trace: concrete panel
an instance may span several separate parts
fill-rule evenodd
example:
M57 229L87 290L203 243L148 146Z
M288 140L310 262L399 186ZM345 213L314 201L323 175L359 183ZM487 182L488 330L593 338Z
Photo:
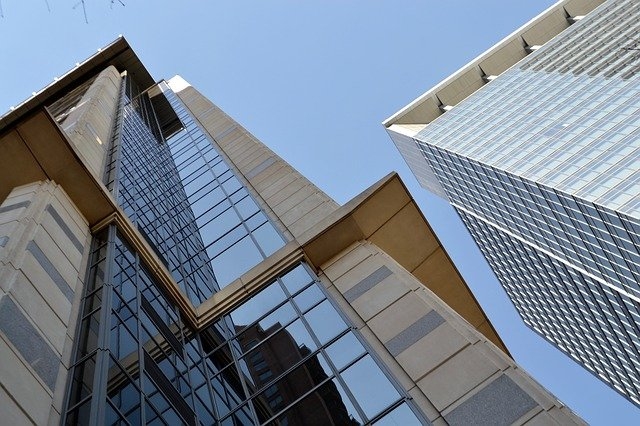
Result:
M369 257L373 256L376 252L372 250L370 246L360 243L356 243L344 251L342 255L323 265L323 271L330 280L335 280L339 278L355 266Z
M2 335L0 335L0 358L2 361L0 364L0 382L6 391L20 408L27 414L33 423L38 425L45 424L47 420L52 398L50 392L45 388L43 383L38 380L30 368L22 360L7 343Z
M81 254L83 250L83 244L76 234L72 230L65 220L62 218L61 214L57 211L53 205L49 204L46 209L46 210L58 226L63 232L66 237L67 237Z
M277 161L275 157L271 156L262 161L257 165L253 167L245 174L245 178L249 180L261 173Z
M397 356L413 345L431 332L444 322L444 319L436 312L432 310L385 343L385 345L389 351L393 356Z
M380 256L368 256L362 261L352 266L352 268L337 278L333 278L332 282L343 295L358 283L372 274L377 270L384 266L384 259ZM345 257L344 261L348 263L351 259Z
M317 207L324 203L323 197L316 193L311 193L310 195L281 214L279 214L280 220L286 225L290 225L300 220L305 217L305 215L309 214ZM321 215L315 214L316 219L312 221L314 224L324 219L326 215L319 216Z
M27 249L49 278L58 288L63 295L67 298L70 303L73 299L74 292L69 282L70 280L65 279L61 274L58 269L43 252L39 245L32 240L27 246ZM75 285L75 280L72 281Z
M478 326L484 322L485 318L476 301L442 248L440 246L414 270L412 271L414 275L449 306L457 312L473 325Z
M396 357L396 359L413 380L417 381L457 353L470 343L449 324L445 322L436 328Z
M4 296L0 301L0 331L4 334L6 338L18 351L23 358L39 376L42 380L50 389L54 389L56 382L60 362L59 355L54 352L39 332L29 321L18 307L9 296Z
M484 356L474 345L465 348L418 382L418 386L425 394L438 410L442 411L486 380L498 371L497 367Z
M452 426L462 426L472 424L480 426L507 425L513 424L537 406L536 402L524 391L506 375L501 375L496 379L458 406L448 414L444 416L446 421Z
M404 259L402 266L407 270L412 271L419 265L432 253L439 247L438 241L432 234L424 232L415 232L413 223L422 217L414 204L408 204L403 208L370 237L369 241L381 247L384 246L386 251L391 257Z
M419 298L412 293L408 293L388 307L367 323L372 330L383 342L387 342L405 330L433 309Z
M18 426L29 426L33 425L32 421L22 409L11 398L0 385L0 407L2 407L2 419L0 422L5 425Z
M366 292L370 290L379 283L383 280L391 275L392 273L386 265L382 265L381 267L377 269L359 282L343 294L346 300L351 303Z
M384 279L369 290L364 293L352 302L352 306L365 321L367 321L379 313L400 298L409 292L410 290L403 282L399 281L397 276L393 275Z
M30 318L43 336L56 351L60 356L63 351L69 318L62 318L48 305L48 300L42 297L38 290L19 270L14 277L14 281L9 292L14 297L15 301L25 312L29 313Z

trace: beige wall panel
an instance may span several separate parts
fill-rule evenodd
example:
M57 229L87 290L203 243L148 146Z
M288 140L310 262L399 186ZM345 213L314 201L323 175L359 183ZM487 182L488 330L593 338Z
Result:
M119 100L120 86L122 79L115 67L110 66L98 75L78 104L69 114L66 119L62 122L61 126L94 176L101 180L105 156L108 149L115 120L116 108Z
M445 322L396 357L398 361L409 375L416 382L470 344L470 342L448 323Z
M27 413L32 422L38 425L46 424L52 400L52 395L36 377L29 366L25 365L15 351L0 333L0 359L4 360L0 364L0 382L3 388L11 397L20 408L22 412Z
M498 392L506 386L511 386L529 406L504 414L517 423L525 421L543 410L558 406L557 401L514 364L512 360L409 273L374 245L368 242L360 242L352 245L320 267L320 277L332 296L379 355L397 379L431 420L447 423L445 419L465 417L478 398L499 401L509 407L512 395ZM563 424L580 424L580 420L569 412Z
M297 237L303 234L329 215L335 211L335 203L328 201L323 201L323 202L297 221L288 226L292 234Z
M33 424L31 420L23 410L8 395L0 385L0 407L2 407L2 419L0 423L7 425L18 426L25 426Z
M431 234L414 232L411 225L413 217L421 217L414 204L408 204L387 222L376 232L368 240L377 245L383 245L379 242L384 241L385 250L391 257L405 259L403 265L407 270L412 271L423 262L423 260L436 250L439 246L437 239Z
M16 303L21 306L24 311L29 313L29 317L40 333L56 351L62 357L67 329L67 323L69 318L61 318L61 313L56 311L50 306L48 298L43 297L38 288L31 282L20 272L16 272L13 284L9 292L13 297Z
M86 262L90 236L87 223L58 184L51 182L36 182L25 187L16 188L2 205L5 209L0 215L0 219L12 216L16 219L8 224L5 247L0 250L0 280L7 294L0 298L0 334L13 353L13 357L1 356L3 366L15 372L29 382L33 397L38 400L33 409L33 420L38 424L47 424L47 419L57 418L66 389L67 369L71 357L77 312ZM32 403L22 395L22 387L3 377L1 381L6 392L32 416ZM23 208L10 208L17 202L22 203ZM45 394L39 395L38 385Z
M475 345L467 347L418 382L418 386L425 394L438 410L443 410L497 372L498 368L494 364L477 352Z

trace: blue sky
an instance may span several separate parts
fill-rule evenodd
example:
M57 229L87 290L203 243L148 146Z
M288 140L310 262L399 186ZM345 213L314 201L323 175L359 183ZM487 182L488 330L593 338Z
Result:
M640 411L525 327L452 209L445 202L420 188L379 123L555 2L550 0L421 1L337 0L203 1L128 1L86 0L88 25L76 0L53 1L37 0L0 0L4 16L0 21L0 109L3 113L123 33L156 80L179 74L340 203L344 203L393 170L398 171L519 364L548 389L591 424L640 424Z

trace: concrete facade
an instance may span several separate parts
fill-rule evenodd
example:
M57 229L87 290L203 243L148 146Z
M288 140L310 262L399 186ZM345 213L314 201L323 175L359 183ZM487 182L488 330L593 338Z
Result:
M117 102L121 75L136 75L142 90L156 87L123 38L119 40L0 121L0 149L11 142L13 162L24 164L50 180L22 177L30 182L19 187L17 178L1 185L0 234L0 401L11 424L104 423L107 415L138 415L150 422L151 413L114 413L116 397L105 395L140 374L148 376L185 423L208 423L181 396L154 359L186 342L187 337L205 332L296 265L306 264L349 329L366 343L367 356L374 360L400 397L396 406L367 418L375 422L400 406L411 407L413 423L455 424L582 424L581 420L517 366L397 175L392 173L341 207L184 81L173 89L205 132L212 145L286 240L280 248L196 307L184 293L154 243L124 211L102 181L107 149L118 128ZM174 319L166 325L149 300L151 292L144 292L131 307L117 312L109 303L125 304L120 278L101 276L102 293L95 292L96 263L117 269L112 249L133 252L139 284L153 282L155 296L164 298L178 310L185 332L175 339L172 333L181 333ZM111 364L117 361L110 327L126 336L132 326L115 327L127 313L140 306L147 321L156 324L155 336L119 358L122 372ZM93 309L105 323L88 330L95 336L96 376L85 377L82 340L75 337L76 322ZM97 75L65 120L56 121L43 106L63 96L78 82ZM159 90L150 99L162 122L172 119ZM83 399L74 400L69 390L85 379L92 384ZM138 404L150 404L150 393L142 391ZM61 166L75 171L74 179L69 178ZM58 165L50 158L55 152L64 163ZM95 245L106 239L102 256ZM20 147L40 147L30 154ZM329 394L337 397L336 387Z
M60 186L49 180L15 188L0 206L0 284L0 335L3 355L0 381L6 406L14 406L10 413L14 417L11 424L38 424L57 423L60 415L69 364L72 352L77 314L77 304L83 288L86 247L90 241L90 234L85 220Z

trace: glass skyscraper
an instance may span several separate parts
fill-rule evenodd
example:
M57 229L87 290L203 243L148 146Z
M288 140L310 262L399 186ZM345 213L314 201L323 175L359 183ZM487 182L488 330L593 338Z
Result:
M603 2L561 1L384 123L423 186L447 198L459 214L526 324L634 403L640 405L640 94L639 55L640 4L636 1L614 0Z
M0 125L0 400L3 419L7 424L166 425L358 425L467 424L471 418L489 425L536 421L581 424L581 420L518 368L396 174L389 175L343 206L339 206L181 78L155 82L123 38L119 38L2 117Z

